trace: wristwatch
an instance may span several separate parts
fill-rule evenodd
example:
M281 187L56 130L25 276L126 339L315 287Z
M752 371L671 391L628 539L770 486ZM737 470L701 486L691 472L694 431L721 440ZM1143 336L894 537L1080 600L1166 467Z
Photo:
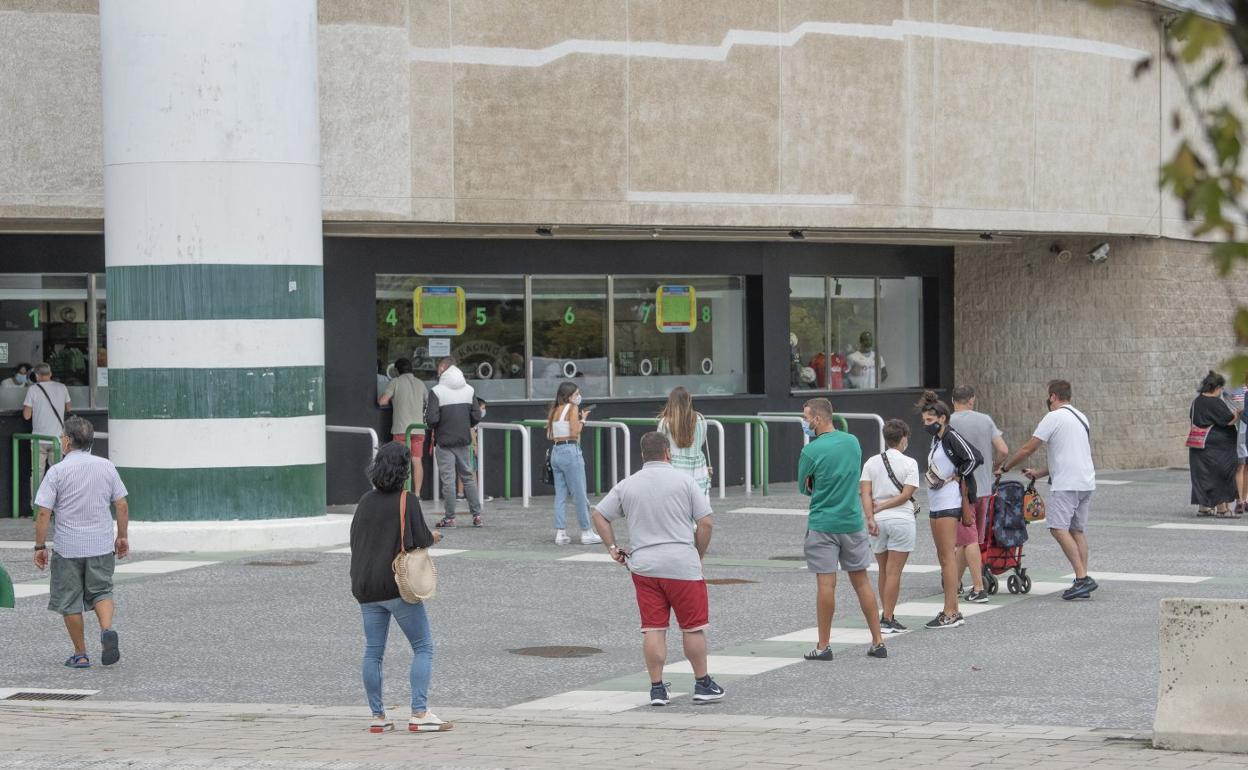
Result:
M34 547L34 551L41 551L46 550L47 547L46 544L36 544Z

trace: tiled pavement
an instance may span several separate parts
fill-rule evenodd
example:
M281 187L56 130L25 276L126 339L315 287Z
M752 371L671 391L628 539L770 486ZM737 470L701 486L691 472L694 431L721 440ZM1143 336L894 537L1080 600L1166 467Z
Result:
M356 708L273 705L123 703L20 705L0 703L0 768L206 768L231 767L316 768L427 767L587 768L636 767L708 769L833 767L922 769L959 767L1075 769L1089 767L1193 768L1244 767L1244 756L1151 750L1144 736L1116 731L1067 727L736 716L717 714L713 705L691 714L652 711L614 714L457 709L440 715L456 722L456 730L441 734L369 734Z

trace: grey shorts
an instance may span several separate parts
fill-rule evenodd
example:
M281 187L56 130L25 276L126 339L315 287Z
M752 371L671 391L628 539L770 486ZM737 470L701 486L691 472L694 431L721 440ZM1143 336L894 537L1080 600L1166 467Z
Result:
M906 518L891 518L877 521L879 535L870 537L870 546L873 553L878 554L888 551L909 553L914 551L916 544L916 522L913 516Z
M1047 496L1045 522L1049 529L1065 530L1083 532L1086 528L1093 491L1081 491L1051 490Z
M810 571L821 574L835 573L839 567L847 572L865 570L871 564L872 556L866 529L852 533L828 533L807 530L804 544L804 554Z
M82 558L63 558L53 550L50 559L50 592L48 610L64 615L74 615L83 613L85 609L91 609L99 601L112 598L115 555L111 554Z

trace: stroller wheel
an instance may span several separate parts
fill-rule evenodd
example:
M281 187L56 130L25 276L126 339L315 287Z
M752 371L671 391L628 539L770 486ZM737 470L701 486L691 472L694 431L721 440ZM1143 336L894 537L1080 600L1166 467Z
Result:
M998 592L999 582L996 576L992 575L991 572L985 571L984 578L984 582L985 588L990 595L994 595Z
M1021 589L1019 576L1015 575L1009 575L1007 582L1008 589L1011 594L1015 594L1019 593Z
M1029 593L1032 587L1032 582L1029 576L1024 574L1021 579L1020 583L1021 593L1025 594Z

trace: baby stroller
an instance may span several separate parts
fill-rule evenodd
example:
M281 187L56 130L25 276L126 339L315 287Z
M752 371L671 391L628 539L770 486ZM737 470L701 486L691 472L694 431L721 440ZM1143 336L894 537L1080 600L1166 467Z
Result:
M983 541L980 545L983 562L984 585L989 594L997 594L999 582L996 576L1012 570L1006 582L1010 594L1028 594L1033 584L1025 569L1021 566L1023 555L1023 545L1028 539L1027 524L1023 516L1023 499L1025 490L1023 484L1017 481L998 481L994 486L988 507Z

